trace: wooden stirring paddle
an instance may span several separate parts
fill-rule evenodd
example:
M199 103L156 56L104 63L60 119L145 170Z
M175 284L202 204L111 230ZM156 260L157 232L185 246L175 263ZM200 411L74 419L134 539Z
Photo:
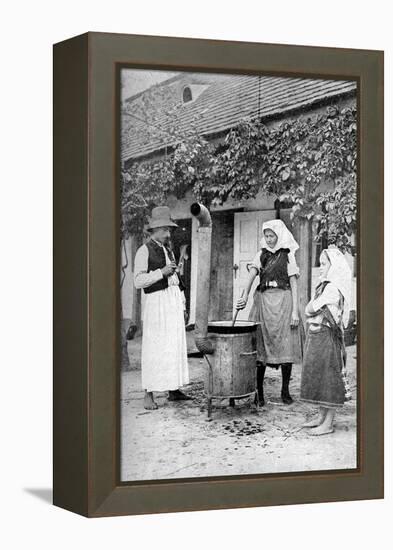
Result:
M240 310L241 309L236 309L235 313L232 320L232 327L234 326L239 312ZM240 298L242 298L244 293L244 289L241 294Z

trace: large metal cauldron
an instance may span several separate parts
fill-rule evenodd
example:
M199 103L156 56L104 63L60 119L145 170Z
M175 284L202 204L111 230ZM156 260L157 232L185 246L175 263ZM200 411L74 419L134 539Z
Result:
M232 405L236 399L248 397L254 394L256 404L258 400L256 385L256 323L238 321L233 327L232 321L218 321L208 323L208 315L210 303L210 275L212 223L210 214L206 207L198 203L192 203L191 212L198 222L198 261L197 284L197 298L195 328L195 343L198 350L203 353L209 367L205 381L205 391L207 395L208 413L210 419L213 399L230 399Z
M212 399L230 399L230 403L234 405L234 400L253 397L256 407L258 403L258 397L256 387L256 323L239 321L233 326L231 321L217 321L209 323L208 327L210 340L214 348L214 353L205 357L209 366L205 380L205 391L207 396L208 414L209 419L212 411Z

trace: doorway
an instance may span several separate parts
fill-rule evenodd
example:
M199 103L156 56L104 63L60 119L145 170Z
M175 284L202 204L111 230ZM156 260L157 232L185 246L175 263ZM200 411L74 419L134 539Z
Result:
M173 230L171 237L173 251L175 256L176 262L179 267L179 274L185 287L186 311L187 321L190 315L191 289L191 266L192 244L192 223L191 219L182 219L180 220L176 220L178 227Z

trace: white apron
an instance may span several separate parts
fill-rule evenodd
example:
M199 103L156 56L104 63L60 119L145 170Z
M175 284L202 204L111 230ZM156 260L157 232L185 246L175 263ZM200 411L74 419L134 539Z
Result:
M165 289L147 294L144 307L142 347L142 388L149 392L175 390L184 385L189 383L189 377L187 357L187 350L182 298L179 286L173 285Z

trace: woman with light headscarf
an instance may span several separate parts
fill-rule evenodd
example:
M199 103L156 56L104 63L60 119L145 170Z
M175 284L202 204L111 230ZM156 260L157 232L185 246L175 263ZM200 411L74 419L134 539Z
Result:
M350 398L349 390L346 379L345 366L346 358L343 328L348 323L351 292L352 275L344 255L336 248L328 248L321 253L320 260L320 279L316 289L314 298L307 305L305 311L307 319L308 329L301 383L301 400L321 407L318 416L305 423L302 427L311 428L310 435L325 435L333 432L333 426L336 409L343 406L344 402Z
M261 247L249 268L250 275L242 297L237 302L237 309L243 309L246 305L251 287L255 278L259 273L259 284L254 295L254 304L249 317L258 322L259 326L257 332L257 385L259 402L263 407L264 403L263 385L266 366L277 368L281 366L282 380L281 398L284 404L291 404L293 400L289 392L289 385L293 363L302 363L302 342L303 328L299 318L297 284L299 269L296 263L295 252L299 247L293 236L282 220L275 219L264 223L262 228L263 232Z

